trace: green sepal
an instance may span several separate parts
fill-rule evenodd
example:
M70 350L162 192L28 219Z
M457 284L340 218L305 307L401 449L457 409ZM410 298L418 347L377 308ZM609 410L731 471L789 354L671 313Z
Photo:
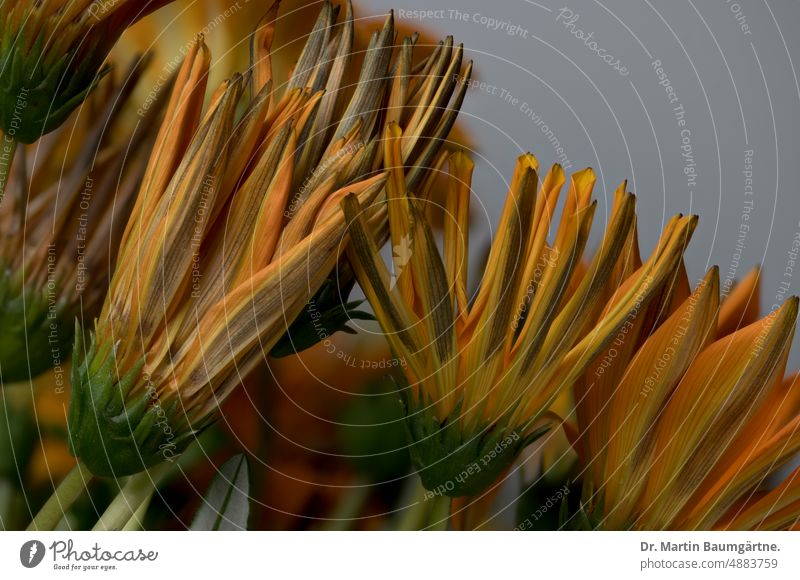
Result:
M68 418L70 452L84 463L94 475L117 477L134 474L165 461L172 461L183 452L197 434L178 419L178 404L176 400L164 406L155 398L154 389L148 388L142 373L144 361L140 361L122 377L117 376L116 345L99 344L94 333L89 333L89 348L84 357L83 350L84 335L76 324L76 338L73 356L71 401Z
M329 277L314 296L290 325L287 331L270 351L270 355L277 358L299 353L328 338L339 331L352 334L356 332L346 324L352 320L375 320L371 314L357 310L364 300L343 303L343 298L349 297L354 281L349 281L341 287L333 277Z
M55 365L64 364L71 351L73 328L68 319L70 314L67 302L59 299L55 293L48 295L47 291L35 291L24 288L6 267L0 271L0 377L3 383L26 381L37 376Z
M426 489L434 494L452 497L475 496L489 488L513 463L525 447L543 435L550 427L543 427L526 435L524 428L511 426L505 417L491 425L487 424L471 432L465 432L458 419L461 414L462 401L458 403L449 417L441 421L435 416L434 405L429 401L421 401L417 404L412 404L404 389L403 401L406 413L405 423L410 442L410 451L412 462Z
M56 58L43 54L45 43L43 30L28 52L23 51L23 37L26 32L24 27L19 31L2 30L3 43L0 47L0 129L10 138L23 143L33 143L42 136L58 128L85 99L110 70L110 66L101 66L106 57L107 49L98 47L89 51L79 60L74 53L60 55Z

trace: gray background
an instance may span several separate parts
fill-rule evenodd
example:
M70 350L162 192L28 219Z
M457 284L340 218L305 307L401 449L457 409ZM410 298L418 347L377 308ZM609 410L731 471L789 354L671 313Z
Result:
M700 214L701 220L686 257L689 275L694 282L713 264L719 265L723 285L763 263L761 311L765 312L788 295L800 293L800 271L787 271L789 249L800 230L800 197L797 186L800 175L800 94L796 66L800 66L800 3L793 0L607 0L530 1L526 0L403 0L363 0L357 3L358 16L374 15L393 8L409 24L410 9L445 10L416 20L420 29L439 35L454 34L476 66L476 78L498 89L469 89L461 121L474 138L476 167L475 191L486 211L481 215L478 204L473 235L485 240L498 218L516 155L531 150L545 169L559 158L543 129L521 111L523 101L540 115L564 149L575 170L591 165L599 177L594 193L599 202L593 235L595 245L616 187L625 178L637 196L643 256L655 245L664 221L677 212ZM697 173L696 185L690 186L685 175L681 133L666 92L651 64L659 59L683 107ZM559 15L563 7L580 16L574 23L630 71L622 76L568 31ZM745 153L752 149L753 195L745 194ZM800 364L800 341L796 337L790 368ZM509 23L493 31L482 17ZM501 98L502 89L520 100L516 106ZM468 15L461 21L450 9ZM781 281L790 286L779 296Z

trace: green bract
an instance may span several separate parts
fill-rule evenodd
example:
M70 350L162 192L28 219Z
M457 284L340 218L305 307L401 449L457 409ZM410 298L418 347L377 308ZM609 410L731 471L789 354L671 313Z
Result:
M55 129L83 102L109 68L103 64L113 46L127 28L151 12L172 0L115 0L111 2L100 2L96 0L50 0L16 1L3 2L3 16L0 20L0 128L10 140L29 144Z
M24 50L21 39L25 32L24 27L17 36L4 30L0 47L0 129L15 140L25 143L31 143L60 126L75 109L80 105L102 77L111 69L107 67L100 68L105 57L104 51L76 62L76 55L70 53L59 55L52 63L43 54L44 39L40 35L29 52Z
M176 429L174 421L179 403L176 399L165 407L161 406L154 388L136 389L142 379L147 380L142 361L123 377L117 376L116 348L106 344L98 344L93 333L89 333L90 347L83 356L85 335L77 328L71 381L72 387L68 419L70 452L84 463L94 475L119 477L133 474L165 461L171 461L184 451L196 433L190 429Z

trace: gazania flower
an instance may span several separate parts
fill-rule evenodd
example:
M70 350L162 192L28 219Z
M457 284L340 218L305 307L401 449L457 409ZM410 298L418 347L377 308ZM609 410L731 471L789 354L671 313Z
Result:
M575 390L577 425L570 429L581 461L585 511L580 514L590 526L611 529L782 529L797 524L800 514L800 479L795 471L773 490L765 492L765 486L800 449L800 409L795 377L783 378L797 316L798 300L792 297L761 320L752 320L759 271L750 274L720 305L718 269L712 268L690 295L685 281L679 282L661 302L662 313L651 310L629 323L628 332L617 337L613 348L599 357Z
M101 68L109 52L124 30L147 14L172 0L8 0L4 5L4 15L0 28L0 130L13 141L30 143L58 127L85 98L109 68Z
M17 158L0 209L0 377L5 383L26 380L50 368L66 364L71 348L75 318L97 315L107 287L109 266L114 262L121 229L112 227L113 216L126 213L144 171L145 154L154 136L152 118L147 118L135 133L127 134L120 124L141 68L129 70L122 82L105 81L73 118L56 132L34 145L23 149Z
M379 143L383 118L402 119L416 139L403 158L419 181L426 177L425 168L439 159L439 149L463 99L463 86L455 94L452 107L447 106L457 86L451 75L461 68L461 48L453 49L451 39L420 69L411 68L412 39L406 40L393 60L393 17L374 35L354 91L342 85L352 49L353 16L349 9L343 22L336 23L338 11L326 2L282 96L276 99L269 55L272 30L270 14L253 36L253 65L247 77L236 76L215 92L205 113L201 113L210 56L201 39L194 46L181 69L139 193L121 243L119 264L94 332L77 341L69 422L73 452L97 475L127 475L177 455L215 418L219 405L240 382L242 377L271 350L329 277L347 240L339 200L351 192L367 207L383 194L384 182ZM364 218L379 229L386 215L377 209Z
M431 192L423 188L420 198L407 194L400 164L401 152L409 146L409 136L393 126L386 144L387 166L391 168L387 204L394 255L394 280L383 263L354 197L347 198L345 208L350 223L356 274L396 355L402 362L409 388L404 393L412 457L427 490L452 497L478 494L496 480L518 455L522 448L544 432L549 407L564 387L570 385L609 343L631 313L656 296L679 261L696 219L680 217L671 221L660 244L644 267L634 275L617 304L599 317L604 289L626 265L635 226L634 197L620 188L601 246L586 270L579 266L596 208L590 197L595 180L590 168L572 175L555 239L547 240L565 174L557 164L539 184L537 160L530 154L519 157L495 239L476 296L467 295L468 217L472 163L462 152L449 157L451 180L445 208L448 216L440 255L420 204Z

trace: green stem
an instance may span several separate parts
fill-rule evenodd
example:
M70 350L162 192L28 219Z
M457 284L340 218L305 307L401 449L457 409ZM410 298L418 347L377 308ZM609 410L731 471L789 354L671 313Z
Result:
M448 522L450 517L451 507L451 498L444 495L438 495L431 500L432 504L428 522L428 524L425 529L435 531L446 531L448 527Z
M126 526L137 511L149 498L163 477L172 465L168 463L163 463L153 468L131 476L95 525L92 531L119 530Z
M79 462L58 486L28 527L27 531L41 531L54 530L56 526L70 507L75 502L85 489L87 483L93 476L83 463Z

